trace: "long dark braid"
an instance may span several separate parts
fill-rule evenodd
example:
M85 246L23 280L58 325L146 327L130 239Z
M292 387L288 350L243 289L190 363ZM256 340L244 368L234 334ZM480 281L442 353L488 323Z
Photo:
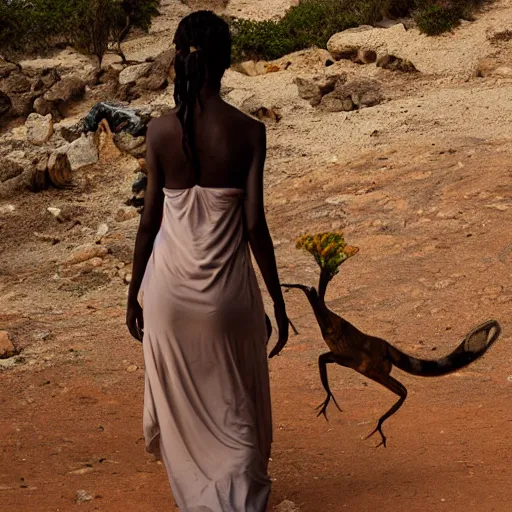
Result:
M174 39L176 47L175 70L175 85L174 98L178 109L177 114L182 126L183 136L183 148L193 167L197 179L199 172L199 159L195 142L194 115L196 104L202 109L200 94L202 88L206 82L214 87L219 86L224 72L231 65L231 38L228 24L211 11L197 11L182 19L178 26Z

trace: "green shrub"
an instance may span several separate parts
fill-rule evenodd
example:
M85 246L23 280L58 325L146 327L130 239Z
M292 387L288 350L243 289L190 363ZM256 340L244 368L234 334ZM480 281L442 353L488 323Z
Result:
M415 17L419 30L427 35L438 35L451 30L457 26L460 22L461 16L459 11L456 7L450 6L442 6L433 4L418 11Z
M451 30L458 24L460 19L469 19L472 13L482 0L301 0L298 5L290 8L280 21L256 21L237 19L231 21L233 40L233 58L235 62L248 59L257 59L272 60L297 50L313 47L325 48L328 40L335 33L361 25L373 25L385 15L396 16L414 15L421 31L429 35L435 35Z
M70 44L83 51L89 52L97 56L100 61L108 46L119 46L119 42L124 39L132 26L148 31L153 17L157 15L159 0L30 0L0 0L0 53L33 52L45 51L58 43Z

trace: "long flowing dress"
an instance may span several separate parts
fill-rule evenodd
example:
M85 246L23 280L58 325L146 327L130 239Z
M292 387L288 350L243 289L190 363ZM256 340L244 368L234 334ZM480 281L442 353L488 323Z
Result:
M244 233L242 208L244 191L234 188L206 188L197 185L188 189L165 189L163 220L142 282L139 298L144 313L144 339L145 381L143 427L147 450L163 460L177 505L182 512L265 512L270 489L267 467L272 439L271 404L266 346L267 336L263 303Z

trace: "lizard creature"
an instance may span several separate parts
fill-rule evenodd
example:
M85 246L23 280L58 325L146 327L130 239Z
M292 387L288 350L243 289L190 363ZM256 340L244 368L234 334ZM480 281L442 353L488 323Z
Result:
M337 272L339 265L358 252L358 248L346 246L340 234L324 233L314 237L306 235L298 240L297 245L312 253L321 267L318 289L298 284L282 284L284 288L291 289L296 288L304 292L312 308L329 351L321 355L318 360L321 382L327 394L326 398L318 407L319 411L318 416L323 415L327 419L326 411L331 398L340 411L341 410L330 389L328 380L327 365L332 363L351 368L370 379L382 385L399 396L399 400L379 419L376 427L365 439L369 438L378 432L382 439L378 446L382 445L386 448L386 437L382 430L383 423L400 409L407 396L407 390L404 385L390 375L393 366L413 375L428 377L441 376L457 371L481 357L498 338L501 332L500 324L495 320L489 320L475 327L463 337L456 349L444 358L433 360L419 359L404 353L383 339L363 333L352 324L329 309L325 303L325 293L328 284Z

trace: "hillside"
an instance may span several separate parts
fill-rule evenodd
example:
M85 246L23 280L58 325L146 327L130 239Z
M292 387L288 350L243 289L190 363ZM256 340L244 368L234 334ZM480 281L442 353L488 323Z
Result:
M431 39L396 22L389 27L349 33L333 38L331 51L348 43L413 62L417 72L407 73L342 59L335 61L327 50L305 50L270 63L264 73L250 76L234 68L225 74L224 98L246 112L261 116L267 127L266 208L282 281L315 283L318 271L313 261L295 249L295 238L306 231L342 230L348 242L361 248L329 286L328 305L364 331L381 336L408 353L427 358L444 356L471 327L490 316L502 322L503 336L489 354L469 368L442 379L420 379L396 372L410 392L403 409L387 423L388 449L374 449L375 440L361 441L394 399L389 392L348 369L329 368L331 385L344 413L330 407L328 424L313 411L324 397L317 369L317 356L326 350L308 306L299 292L285 294L290 317L299 330L280 357L271 361L275 438L271 467L274 485L272 506L291 499L301 511L427 511L448 508L453 511L505 512L512 498L509 482L509 458L512 387L510 338L512 293L512 41L498 36L512 25L512 0L498 0L452 33ZM133 149L121 152L107 132L88 139L93 161L72 171L71 188L12 192L6 178L0 185L0 344L9 337L19 355L0 360L2 460L0 464L0 509L11 512L68 511L77 508L77 492L88 509L112 512L175 510L163 468L145 455L141 434L144 367L140 345L130 339L124 324L124 307L138 217L137 208L128 205L133 181L142 169ZM93 61L68 49L48 58L21 61L23 73L36 74L46 66L58 71L62 80L76 76L85 89L79 99L70 99L54 124L54 134L39 147L31 143L23 119L11 120L0 135L1 173L26 166L69 143L63 136L98 101L111 95L156 114L172 105L172 82L152 90L143 74L125 88L118 82L122 68L114 55L105 59L103 78L89 83ZM176 24L191 8L174 0L166 0L148 35L133 34L123 47L128 60L141 62L150 57L152 69L167 61ZM279 18L291 3L285 0L231 0L222 12L256 19ZM299 81L310 87L333 79L339 86L316 106L299 95ZM339 110L348 98L352 110Z

